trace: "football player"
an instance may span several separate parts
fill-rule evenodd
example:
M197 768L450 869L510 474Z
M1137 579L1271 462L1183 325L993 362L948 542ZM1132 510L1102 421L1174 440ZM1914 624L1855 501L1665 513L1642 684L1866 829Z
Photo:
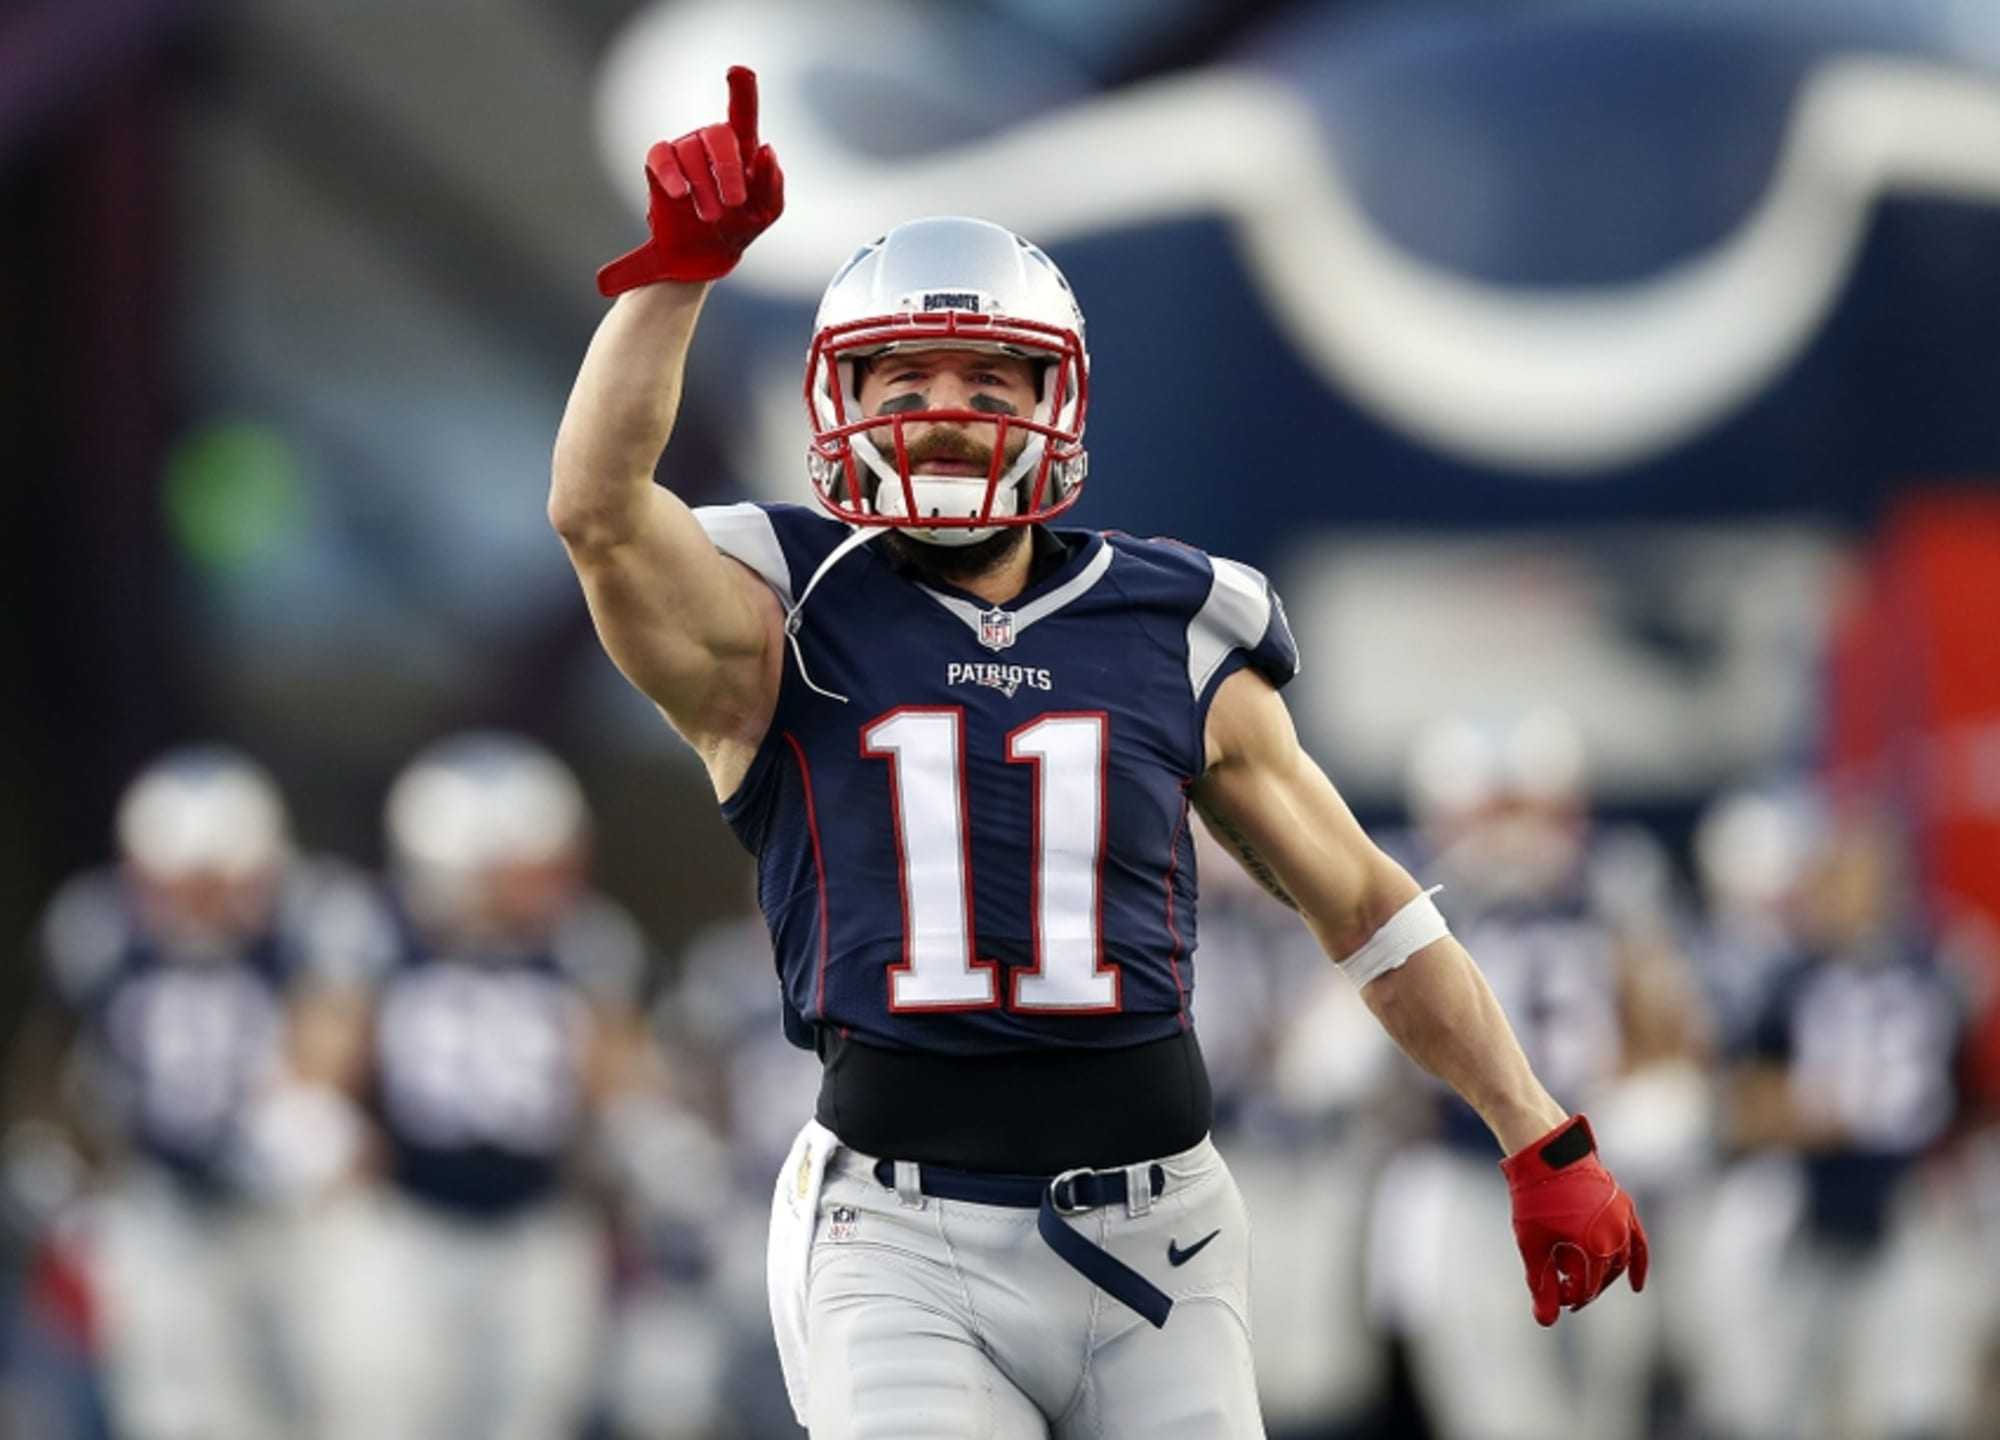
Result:
M1965 1317L1965 1252L1939 1185L1926 1185L1917 1163L1945 1136L1957 1113L1966 999L1918 913L1906 850L1895 825L1881 815L1823 807L1798 888L1791 963L1774 969L1730 1074L1726 1107L1730 1141L1746 1155L1721 1184L1702 1252L1705 1265L1727 1265L1739 1279L1724 1304L1710 1306L1709 1339L1695 1376L1702 1419L1718 1434L1765 1436L1841 1431L1874 1435L1956 1434L1971 1419L1973 1374L1981 1358Z
M820 507L736 505L695 512L654 482L703 298L782 208L782 174L757 132L755 79L732 70L730 117L648 152L650 239L599 275L614 304L584 359L557 441L550 506L610 655L703 758L728 824L756 857L789 1034L824 1063L819 1103L779 1176L771 1245L773 1313L795 1410L815 1435L1261 1435L1247 1317L1249 1223L1210 1131L1211 1094L1190 1019L1196 913L1190 815L1194 810L1296 909L1401 1045L1469 1097L1499 1142L1536 1315L1548 1324L1622 1275L1644 1282L1646 1246L1629 1201L1597 1160L1592 1132L1536 1081L1489 990L1418 884L1371 843L1297 739L1278 690L1298 669L1284 610L1259 572L1179 544L1055 526L1085 484L1089 357L1077 297L1044 252L999 226L959 217L912 221L862 245L831 279L807 356L808 474Z
M1693 836L1693 857L1704 919L1693 951L1724 1047L1740 1052L1746 1047L1777 973L1794 961L1796 952L1795 924L1815 836L1827 821L1811 793L1803 785L1772 785L1728 791L1705 806Z
M568 768L542 747L509 734L473 733L444 738L417 755L395 780L386 803L385 832L404 945L379 989L366 1040L368 1101L381 1131L386 1181L327 1209L303 1265L300 1288L314 1296L310 1396L316 1433L331 1437L547 1440L575 1433L588 1406L606 1297L604 1224L576 1192L598 1115L649 1080L648 1049L637 1003L648 961L637 927L618 906L585 886L590 820L583 792Z
M282 796L263 769L235 750L201 745L171 752L147 767L124 792L116 816L119 867L75 877L52 900L40 930L47 977L71 1042L59 1097L103 1165L104 1183L84 1215L85 1267L100 1320L106 1391L118 1435L252 1437L287 1434L287 1297L276 1279L284 1232L270 1201L311 1192L356 1160L364 1130L315 1040L327 1016L348 1013L387 953L386 917L366 883L339 865L294 855ZM42 1054L59 1053L40 1024Z

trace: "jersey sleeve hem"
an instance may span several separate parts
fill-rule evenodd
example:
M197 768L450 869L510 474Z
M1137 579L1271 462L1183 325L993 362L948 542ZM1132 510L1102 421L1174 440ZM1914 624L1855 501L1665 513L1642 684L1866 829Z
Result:
M1186 641L1187 676L1194 708L1197 775L1206 765L1206 724L1210 706L1223 681L1246 666L1254 667L1274 688L1281 688L1299 673L1298 652L1282 604L1264 575L1249 565L1209 556L1210 584L1202 603L1188 622Z
M1250 665L1251 659L1248 653L1241 649L1235 649L1225 654L1210 672L1206 685L1195 698L1194 713L1194 749L1195 759L1194 778L1200 778L1207 768L1207 743L1206 734L1207 720L1215 697L1224 682L1231 676Z
M696 507L692 512L718 550L754 570L773 591L789 611L793 603L793 581L790 566L771 513L764 507L749 501L735 504Z

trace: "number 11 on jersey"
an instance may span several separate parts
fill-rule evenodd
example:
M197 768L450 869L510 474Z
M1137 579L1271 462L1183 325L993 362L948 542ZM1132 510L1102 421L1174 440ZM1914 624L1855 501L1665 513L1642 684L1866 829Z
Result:
M964 717L960 707L908 707L888 712L861 729L862 754L888 760L905 923L904 961L890 969L890 1006L896 1010L953 1010L987 1008L999 1003L995 963L975 957L969 815L965 790ZM1031 850L1035 965L1015 973L1009 1007L1022 1012L1108 1013L1119 1009L1119 972L1102 962L1101 873L1106 817L1107 716L1101 712L1050 712L1015 729L1006 738L1007 761L1032 766L1035 774Z

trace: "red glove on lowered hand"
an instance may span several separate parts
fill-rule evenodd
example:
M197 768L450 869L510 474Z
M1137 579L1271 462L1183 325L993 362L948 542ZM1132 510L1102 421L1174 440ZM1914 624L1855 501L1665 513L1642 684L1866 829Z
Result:
M1649 1260L1647 1239L1631 1200L1597 1158L1595 1140L1586 1118L1579 1114L1500 1162L1511 1191L1514 1230L1525 1264L1537 1322L1545 1327L1555 1324L1561 1307L1579 1310L1629 1269L1633 1291L1643 1291Z
M601 269L597 276L599 291L607 297L662 280L703 281L719 278L733 269L749 244L783 212L783 177L770 146L758 143L758 102L755 72L739 65L728 70L729 119L654 145L646 156L649 240Z

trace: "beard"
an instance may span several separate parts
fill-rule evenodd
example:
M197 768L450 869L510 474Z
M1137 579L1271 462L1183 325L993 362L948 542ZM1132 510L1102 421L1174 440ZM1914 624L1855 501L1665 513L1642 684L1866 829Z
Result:
M993 535L967 546L951 547L923 543L892 529L880 542L899 566L907 567L923 578L959 586L1002 568L1030 538L1030 526L1016 525L1003 528Z

